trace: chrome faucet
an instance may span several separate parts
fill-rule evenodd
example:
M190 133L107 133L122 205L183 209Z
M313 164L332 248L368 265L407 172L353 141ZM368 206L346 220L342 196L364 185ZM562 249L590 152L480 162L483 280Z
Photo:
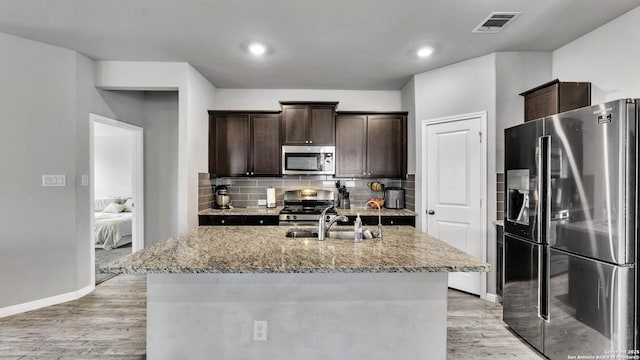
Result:
M344 222L349 221L347 217L343 215L336 216L327 224L325 220L326 212L335 207L332 205L323 210L320 217L319 221L318 234L318 240L323 241L330 228L338 221Z
M366 210L366 206L372 203L376 205L378 210L378 218L379 220L376 235L376 239L380 242L383 238L382 226L381 219L381 207L378 203L373 200L369 200L364 206Z

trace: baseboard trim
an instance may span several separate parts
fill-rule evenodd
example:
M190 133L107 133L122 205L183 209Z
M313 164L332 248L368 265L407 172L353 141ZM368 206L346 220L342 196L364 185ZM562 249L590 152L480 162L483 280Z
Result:
M93 284L76 291L58 295L25 303L14 305L0 309L0 318L6 317L54 305L70 301L76 300L90 293L95 289L95 285Z
M486 296L486 300L497 304L501 304L502 302L502 297L496 294L491 293L487 293Z

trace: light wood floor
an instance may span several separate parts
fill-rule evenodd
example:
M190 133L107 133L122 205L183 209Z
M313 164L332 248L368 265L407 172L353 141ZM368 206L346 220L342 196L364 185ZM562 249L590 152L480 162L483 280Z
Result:
M0 360L53 359L59 360L108 359L140 360L146 358L146 277L142 275L120 275L97 286L94 292L78 300L22 314L0 319ZM525 359L540 360L540 356L507 330L501 320L501 306L458 291L449 290L448 315L448 359Z

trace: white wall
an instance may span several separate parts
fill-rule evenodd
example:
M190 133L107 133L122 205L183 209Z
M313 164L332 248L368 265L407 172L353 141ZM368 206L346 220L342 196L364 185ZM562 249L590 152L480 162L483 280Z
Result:
M592 105L621 98L640 98L640 72L638 68L638 62L640 58L640 49L637 38L640 33L640 6L556 50L553 53L553 78L557 78L563 81L586 81L592 83Z
M491 54L465 61L420 74L414 76L415 85L416 129L415 133L416 152L415 156L416 172L416 197L417 227L424 229L420 216L425 210L422 206L422 197L425 180L422 176L422 146L424 142L421 133L421 121L481 111L487 111L488 133L486 137L488 149L488 157L487 172L490 176L487 182L488 196L488 215L495 214L495 176L490 174L495 174L495 96L496 92L495 73L495 54ZM489 222L495 219L488 217Z
M86 169L78 167L77 152L88 152L88 148L77 142L77 133L81 128L78 110L85 100L77 94L81 84L87 78L81 76L77 64L87 58L68 50L0 33L0 77L4 85L0 87L0 172L0 199L5 206L0 207L0 309L57 295L75 292L88 285L89 251L86 261L78 261L78 253L88 249L88 224L77 221L89 216L78 214L85 210L78 207L85 198L88 214L88 187L81 186L76 180ZM65 187L42 187L42 174L64 174L68 183ZM86 270L86 276L79 276L79 270Z
M182 206L186 206L189 210L187 222L189 229L198 226L198 219L197 215L198 207L198 173L208 173L209 164L208 161L208 145L209 123L208 110L213 109L216 101L216 88L196 70L189 65L187 71L188 113L188 139L187 150L189 162L186 170L188 187L187 194L187 204Z
M222 110L280 110L279 101L339 101L338 111L357 110L384 111L399 111L401 107L401 91L371 91L349 90L321 90L299 89L217 89L215 109Z
M496 147L496 172L504 172L504 129L524 122L524 98L518 94L551 80L551 63L552 57L550 52L498 52L496 56Z
M179 233L178 226L178 125L178 95L176 91L148 91L96 90L97 98L94 113L138 126L144 129L144 197L145 201L144 222L144 246L148 247L156 243Z
M179 116L178 139L178 232L183 232L197 225L198 202L197 197L197 172L206 169L200 147L203 142L203 138L208 132L203 132L204 124L208 124L208 109L213 109L215 101L215 87L205 79L192 67L188 63L168 62L137 62L115 61L96 61L96 86L103 89L132 90L178 90Z
M416 107L415 84L415 79L413 76L403 87L401 90L401 98L402 110L408 112L407 120L408 124L407 129L407 170L408 174L415 174L416 170Z
M495 220L496 206L495 152L496 100L496 54L491 54L481 57L472 59L420 74L414 75L415 97L415 145L416 202L415 207L418 214L416 221L416 227L426 232L426 224L422 223L422 215L426 210L423 205L423 197L426 181L422 175L422 154L424 141L421 130L423 120L427 120L483 111L487 111L487 133L485 138L487 149L487 222L486 226L488 242L495 242L495 229L491 222ZM488 280L488 288L490 288L492 279Z
M145 248L179 233L179 194L178 190L179 178L179 165L178 152L179 142L178 129L179 125L178 116L178 94L174 91L150 91L144 93L142 122L140 126L144 128L144 166L145 188L144 194L145 204L144 218L145 224Z
M104 136L96 135L94 141L94 157L95 171L94 192L96 197L116 196L125 197L132 197L132 136Z

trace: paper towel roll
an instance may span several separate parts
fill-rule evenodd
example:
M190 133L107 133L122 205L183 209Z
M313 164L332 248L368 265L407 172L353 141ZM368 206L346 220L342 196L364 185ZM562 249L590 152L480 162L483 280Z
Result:
M268 208L272 208L276 207L276 201L275 188L267 188L267 206Z

